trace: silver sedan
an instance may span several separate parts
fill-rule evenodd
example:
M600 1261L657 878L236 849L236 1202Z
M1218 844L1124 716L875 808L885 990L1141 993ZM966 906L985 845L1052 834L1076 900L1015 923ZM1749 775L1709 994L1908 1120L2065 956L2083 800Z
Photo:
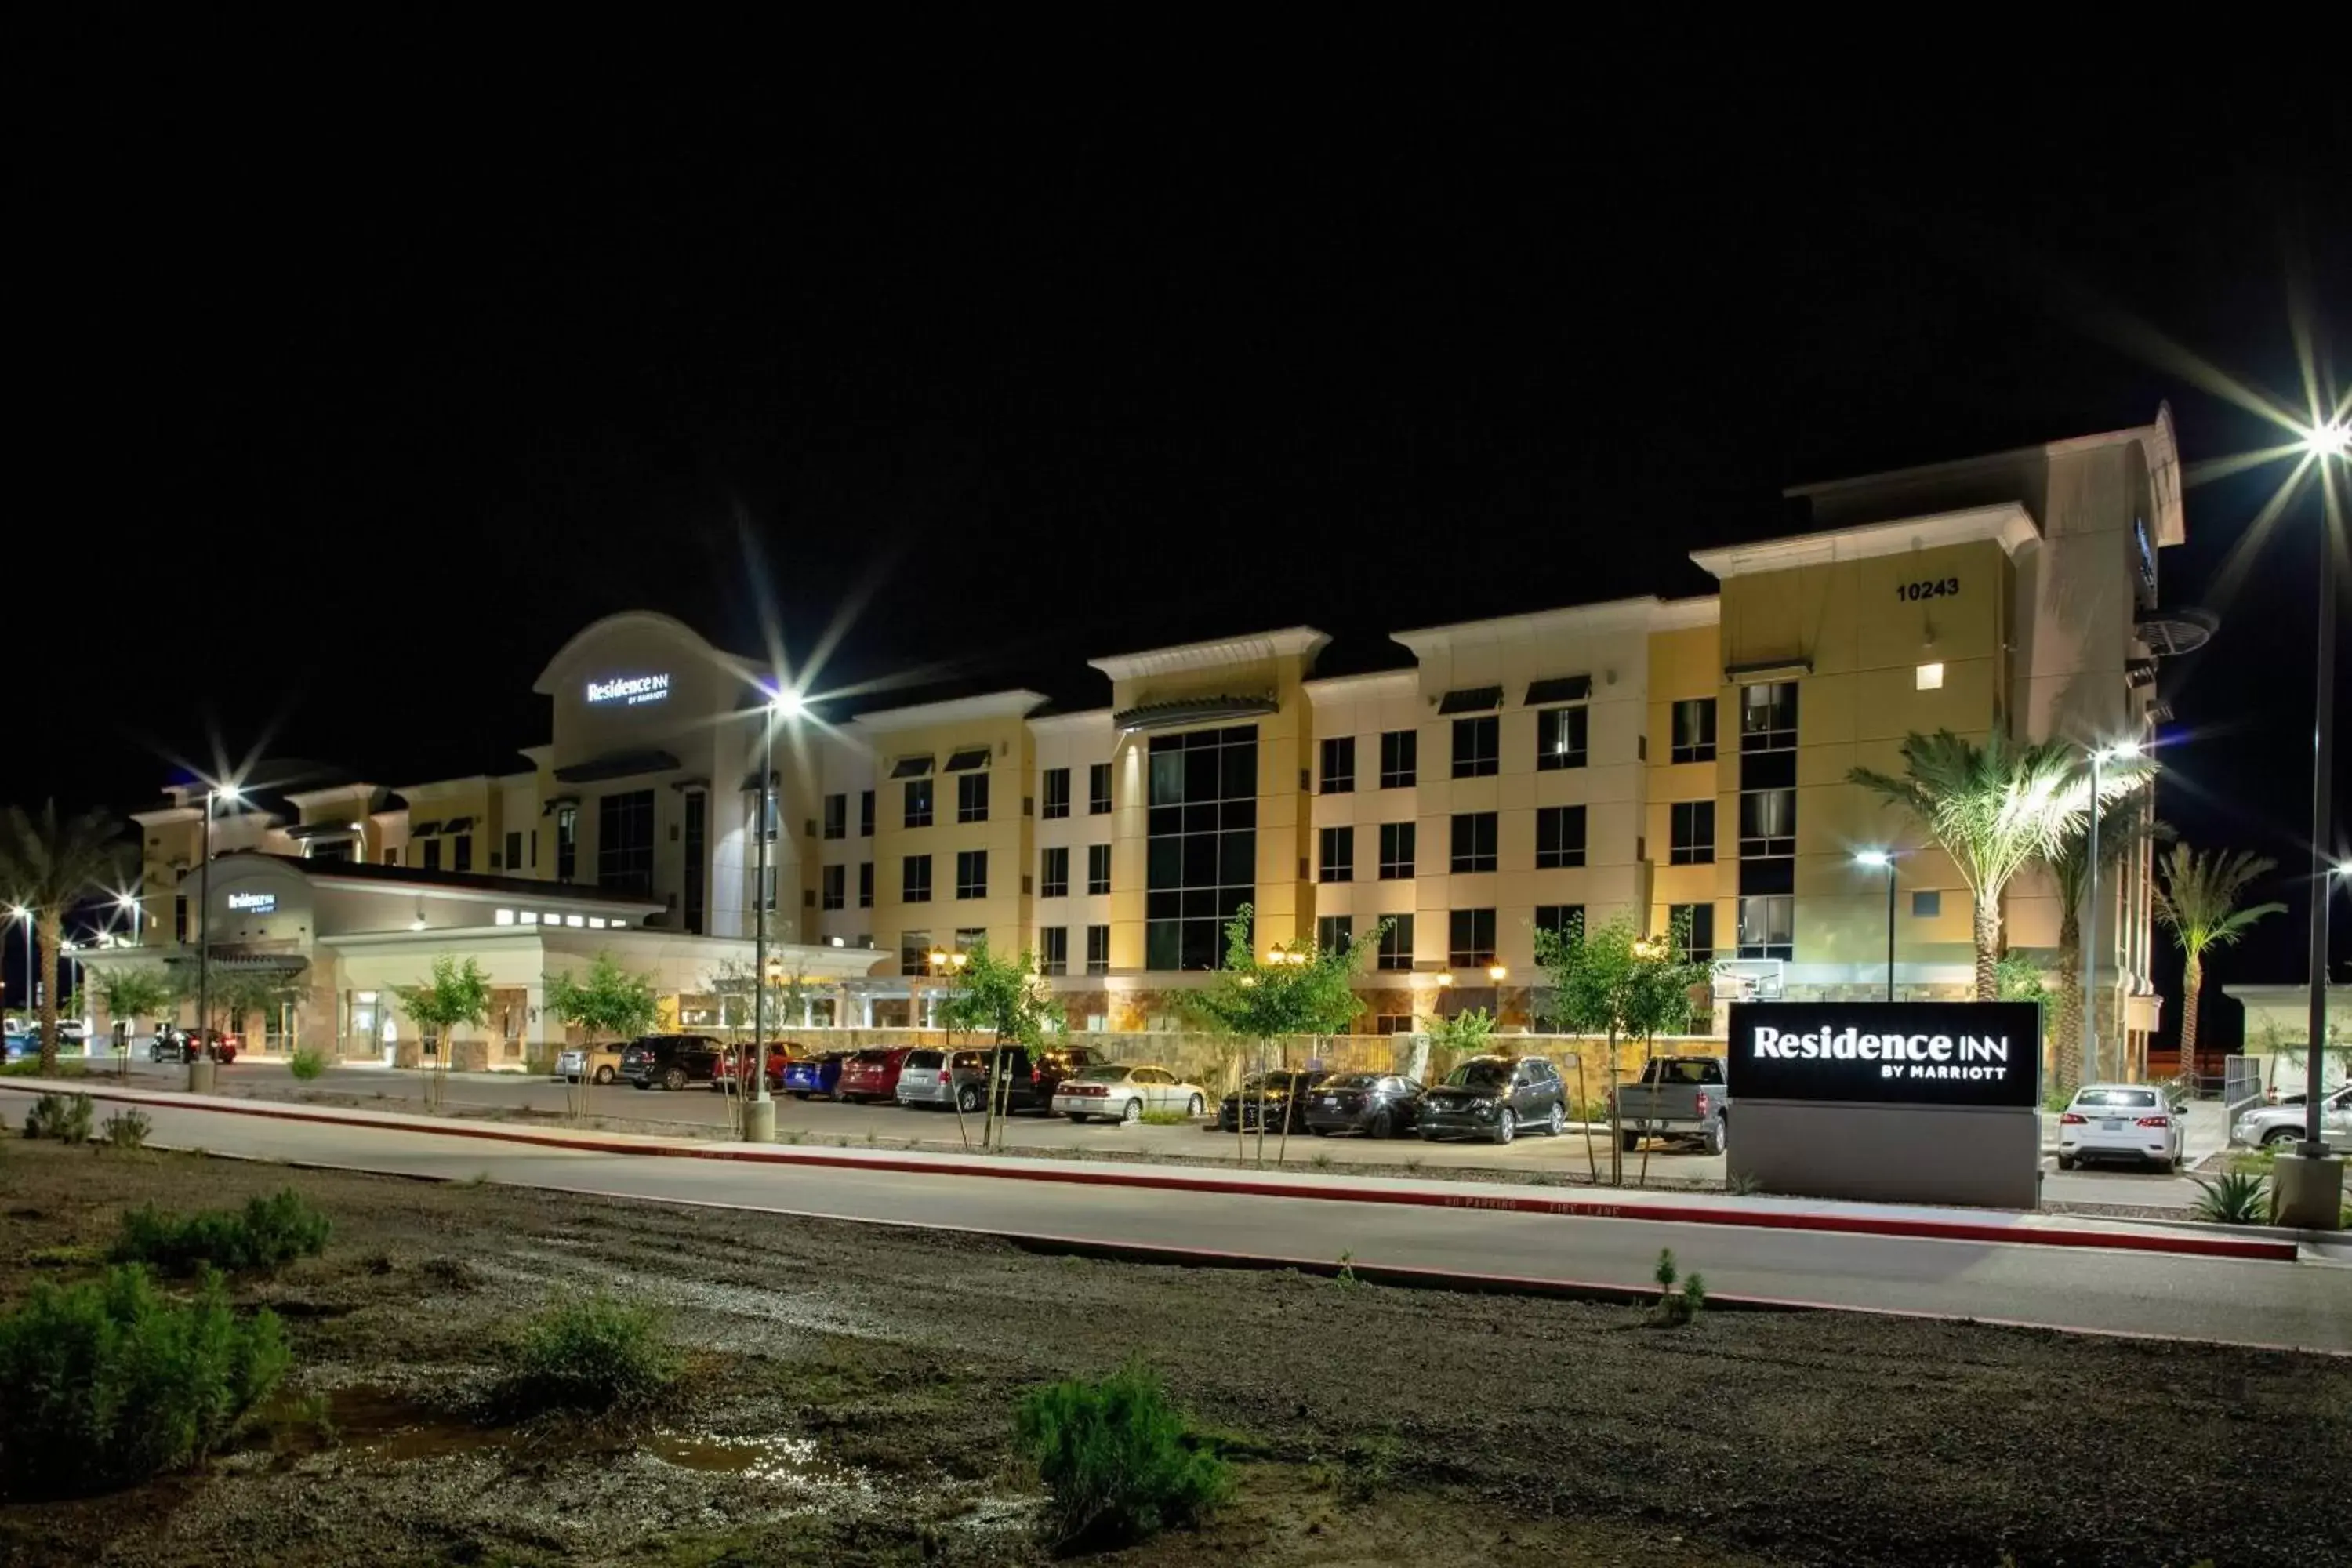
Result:
M1125 1122L1138 1122L1147 1111L1172 1112L1197 1119L1205 1112L1206 1092L1198 1085L1179 1081L1170 1070L1152 1065L1105 1064L1088 1067L1061 1081L1052 1100L1052 1110L1079 1123L1097 1118Z

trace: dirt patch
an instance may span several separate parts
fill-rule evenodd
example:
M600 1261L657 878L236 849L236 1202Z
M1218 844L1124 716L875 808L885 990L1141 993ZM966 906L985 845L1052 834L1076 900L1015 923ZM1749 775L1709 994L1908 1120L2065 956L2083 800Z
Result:
M1009 1450L1009 1410L1023 1387L1143 1353L1242 1465L1237 1502L1209 1527L1117 1555L1131 1564L1423 1563L1728 1564L2087 1564L2331 1559L2352 1447L2352 1366L2333 1359L1842 1315L1730 1314L1663 1331L1633 1309L1046 1258L995 1240L168 1155L121 1156L12 1142L0 1157L0 1299L83 1270L128 1203L229 1204L292 1182L332 1215L329 1254L239 1290L286 1315L301 1371L249 1445L195 1473L103 1500L0 1508L0 1561L108 1563L1014 1563L1040 1560L1029 1534L1035 1493ZM665 1304L691 1364L677 1396L634 1425L556 1420L485 1428L473 1414L499 1371L499 1335L550 1300L598 1289Z

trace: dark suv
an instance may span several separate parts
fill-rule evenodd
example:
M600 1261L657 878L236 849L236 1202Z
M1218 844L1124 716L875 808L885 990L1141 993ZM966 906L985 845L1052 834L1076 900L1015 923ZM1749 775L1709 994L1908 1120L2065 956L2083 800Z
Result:
M1553 1064L1546 1058L1487 1056L1472 1058L1456 1066L1441 1085L1427 1089L1419 1112L1418 1130L1423 1139L1476 1137L1508 1144L1521 1129L1559 1133L1566 1124L1565 1089Z
M691 1083L708 1083L719 1069L724 1053L722 1044L715 1037L699 1035L642 1036L622 1050L619 1076L637 1089L682 1089Z

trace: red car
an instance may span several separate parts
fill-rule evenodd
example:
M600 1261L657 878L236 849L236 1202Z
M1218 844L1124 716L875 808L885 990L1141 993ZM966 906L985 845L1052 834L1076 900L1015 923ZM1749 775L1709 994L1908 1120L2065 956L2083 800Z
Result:
M838 1099L847 1102L893 1101L904 1062L914 1047L870 1047L856 1052L842 1065L835 1093Z
M752 1048L748 1047L728 1047L721 1051L717 1068L711 1076L710 1088L718 1093L748 1087ZM772 1042L766 1047L765 1071L771 1091L781 1090L790 1058L785 1044Z

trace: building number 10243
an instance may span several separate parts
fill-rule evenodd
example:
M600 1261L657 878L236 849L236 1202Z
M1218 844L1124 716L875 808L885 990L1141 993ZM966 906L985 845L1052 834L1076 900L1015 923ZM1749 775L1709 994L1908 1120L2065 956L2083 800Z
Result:
M1916 581L1897 585L1897 599L1907 601L1918 601L1937 597L1956 595L1959 591L1958 580L1955 577Z

